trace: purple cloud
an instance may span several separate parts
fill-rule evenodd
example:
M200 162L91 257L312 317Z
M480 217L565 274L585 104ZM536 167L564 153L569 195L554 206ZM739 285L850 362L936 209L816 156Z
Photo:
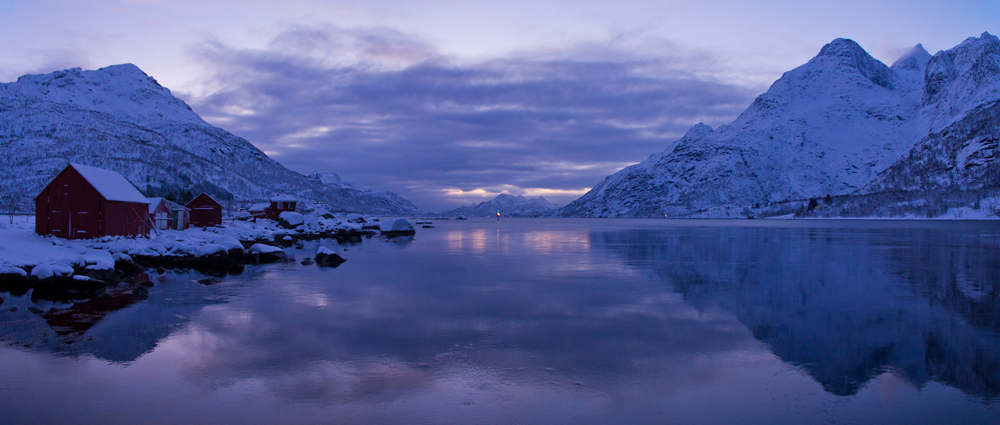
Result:
M209 121L246 138L285 165L300 172L334 172L363 186L393 190L432 212L475 201L502 191L514 194L544 194L552 201L566 204L609 174L663 149L698 121L715 126L731 120L750 103L759 90L712 80L683 70L703 68L705 58L651 58L605 48L575 47L548 59L527 55L463 64L438 54L430 45L400 32L386 29L349 30L326 28L293 28L277 36L264 49L237 49L215 41L207 42L194 51L194 59L209 70L211 94L203 96L186 95L193 107Z

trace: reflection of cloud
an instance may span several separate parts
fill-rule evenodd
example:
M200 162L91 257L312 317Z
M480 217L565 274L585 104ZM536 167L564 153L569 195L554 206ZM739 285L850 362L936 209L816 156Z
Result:
M550 246L583 244L587 233L576 232L577 237L561 241L554 232L503 233L503 246L492 246L493 233L479 227L441 235L440 242L449 254L430 264L423 255L410 256L406 250L393 253L391 262L379 255L357 255L333 273L313 267L273 276L280 281L236 302L204 308L191 325L171 338L171 345L182 346L192 357L185 365L188 379L209 387L230 386L249 379L264 384L276 397L313 403L382 402L475 388L470 399L484 401L483 397L521 397L554 389L579 388L597 399L616 400L634 393L663 394L684 386L716 379L718 354L745 347L751 336L731 316L692 311L679 296L663 294L657 284L608 264L606 269L559 264ZM324 303L303 303L306 297L322 298Z
M442 210L456 206L441 195L445 189L470 190L508 185L527 190L551 190L559 204L576 198L576 191L594 186L601 178L662 149L699 120L715 125L730 121L753 99L753 90L699 77L679 69L697 68L711 58L675 52L673 56L652 58L608 48L571 47L560 55L512 57L475 63L456 63L410 35L384 29L346 29L330 27L293 27L275 37L265 49L239 49L214 41L205 43L193 54L213 75L190 101L198 112L215 121L225 120L226 128L248 138L264 151L275 152L284 164L302 172L334 171L364 185L391 189L405 195L426 210ZM558 163L542 161L538 158L560 158Z

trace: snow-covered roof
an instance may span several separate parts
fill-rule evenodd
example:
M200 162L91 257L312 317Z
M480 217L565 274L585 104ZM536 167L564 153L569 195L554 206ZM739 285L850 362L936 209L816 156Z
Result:
M190 209L180 204L173 202L169 200L165 200L165 203L167 206L171 211L178 210L190 210Z
M270 205L269 203L256 203L258 204L254 204L249 207L248 211L262 211Z
M70 165L102 195L107 201L116 201L148 204L149 202L133 185L120 174L113 171L72 163Z
M149 197L151 198L146 198L149 204L148 207L149 214L153 214L160 203L164 199L160 197Z
M287 194L282 194L277 196L270 199L273 202L295 202L298 200L297 199Z

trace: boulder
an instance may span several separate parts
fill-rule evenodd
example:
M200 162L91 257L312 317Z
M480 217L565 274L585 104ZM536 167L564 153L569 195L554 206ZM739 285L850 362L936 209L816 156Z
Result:
M254 244L250 249L251 252L257 254L259 263L270 263L279 261L283 261L288 257L281 248L264 244Z
M325 247L320 247L317 252L315 259L316 264L321 267L336 267L347 261L338 254L331 250Z
M408 219L399 218L394 220L382 222L379 226L382 234L388 236L394 236L415 235L416 232L413 225Z
M133 296L137 299L144 300L148 298L149 291L147 287L143 286L136 286L131 292Z
M203 285L211 285L219 283L223 280L222 279L217 277L209 277L197 281L199 283Z
M290 211L286 211L279 214L278 224L283 227L290 229L292 229L304 223L304 218L302 214Z

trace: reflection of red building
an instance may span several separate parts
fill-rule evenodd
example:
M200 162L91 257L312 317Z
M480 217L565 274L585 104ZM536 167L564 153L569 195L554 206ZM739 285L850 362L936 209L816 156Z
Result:
M113 171L76 164L69 164L51 180L36 197L36 233L40 235L51 235L70 239L109 236L135 236L147 234L151 226L148 213L148 201L137 189L120 174Z
M270 200L270 205L264 209L264 216L269 219L274 220L278 220L282 212L289 211L295 212L297 204L297 199L287 194L283 194L275 197Z
M207 194L202 193L184 206L191 210L190 226L199 227L206 227L222 225L222 206L215 200Z

